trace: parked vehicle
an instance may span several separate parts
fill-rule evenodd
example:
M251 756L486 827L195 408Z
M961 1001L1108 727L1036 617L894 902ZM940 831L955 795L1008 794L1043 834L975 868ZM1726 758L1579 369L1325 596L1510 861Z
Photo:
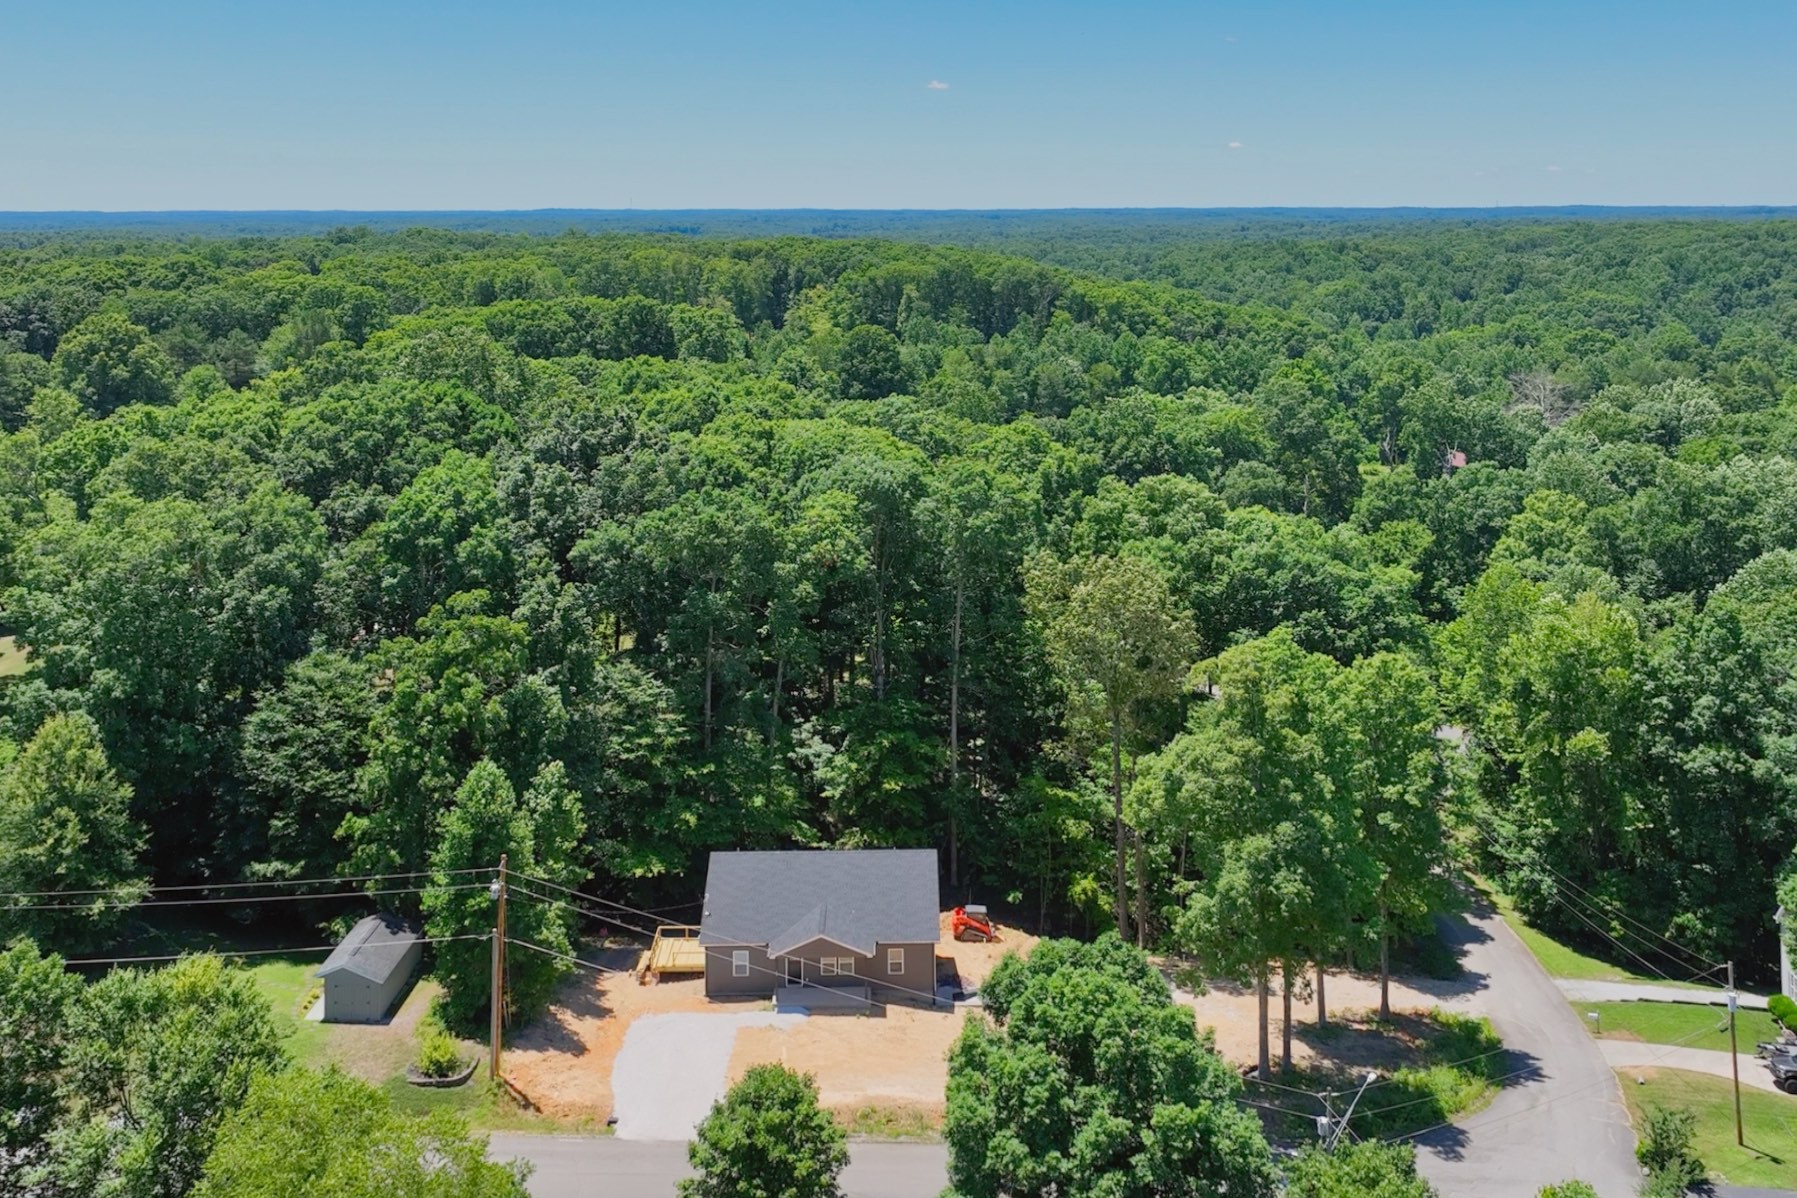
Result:
M1775 1054L1768 1058L1767 1062L1777 1088L1787 1093L1797 1094L1797 1055Z
M1797 1054L1797 1037L1787 1032L1774 1040L1757 1042L1755 1051L1757 1056L1766 1058L1776 1055L1790 1055Z

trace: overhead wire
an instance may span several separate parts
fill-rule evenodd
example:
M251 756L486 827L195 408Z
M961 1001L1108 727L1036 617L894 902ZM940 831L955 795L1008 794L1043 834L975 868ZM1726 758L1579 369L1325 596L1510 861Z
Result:
M518 871L508 870L507 877L520 877L533 884L570 895L583 901L610 907L660 923L672 922L661 919L653 913L609 900L586 894L576 889L562 885Z
M650 939L654 939L654 932L612 918L609 913L600 912L577 904L539 894L510 880L508 875L507 890L508 895L520 895L532 900L571 911Z
M1551 897L1588 927L1639 963L1651 973L1674 985L1689 984L1727 967L1698 951L1650 929L1625 913L1608 908L1545 862L1531 862L1545 869L1583 900L1584 907L1556 887L1549 892ZM1644 932L1711 966L1684 979L1676 979L1648 961L1614 933L1593 919L1592 915L1622 920L1643 931L1623 930L1636 937L1650 951L1657 952L1681 970L1691 970L1690 963L1675 956L1666 949L1653 945ZM1510 865L1524 865L1484 828L1474 828L1492 849Z
M1543 1109L1548 1106L1614 1081L1614 1077L1606 1077L1557 1095L1533 1106L1478 1122L1476 1126L1481 1129L1490 1125ZM1655 1066L1675 1049L1684 1046L1697 1037L1711 1033L1711 1029L1705 1026L1669 1044L1651 1060L1644 1065L1630 1068L1646 1068ZM1386 1138L1386 1142L1399 1142L1416 1138L1434 1131L1453 1126L1452 1121L1444 1121L1418 1130ZM1382 1108L1388 1110L1398 1108Z
M1651 928L1623 911L1592 895L1545 861L1532 862L1545 869L1563 884L1581 896L1594 910L1633 925L1642 934L1656 938L1715 969L1726 968L1725 963L1716 961L1699 951ZM1502 848L1486 829L1478 828L1479 832L1495 850L1504 855ZM1682 968L1689 966L1680 962Z
M257 887L294 886L331 883L338 885L361 881L382 881L400 878L447 876L475 873L493 874L496 868L488 866L446 870L426 870L308 878L183 884L147 887L146 894L234 889ZM118 894L129 887L114 886L101 888L0 892L0 899L8 899Z
M368 890L357 890L289 895L261 895L127 902L68 903L64 904L36 903L0 905L0 911L69 911L124 910L143 911L167 908L212 905L246 906L259 903L371 897L432 891L453 891L488 888L487 882L472 882L445 886L416 886Z
M63 963L72 966L129 964L178 960L192 956L213 955L233 958L333 951L338 945L325 945L243 950L212 948L191 949L181 953L137 956L65 959ZM491 932L440 937L419 937L418 942L434 944L468 940L486 940L491 938Z

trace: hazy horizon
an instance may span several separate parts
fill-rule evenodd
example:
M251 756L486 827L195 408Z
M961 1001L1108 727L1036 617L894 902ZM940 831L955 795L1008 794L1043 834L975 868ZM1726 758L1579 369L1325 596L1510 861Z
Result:
M973 6L926 0L894 8L794 2L776 12L703 0L679 8L524 0L504 8L464 2L363 6L328 0L304 9L185 0L149 7L99 0L90 5L17 7L0 42L0 100L25 117L0 130L0 211L376 211L1235 208L1747 205L1797 202L1787 50L1797 36L1797 8L1723 1L1709 6L1593 0L1573 8L1537 0L1461 11L1397 0L1370 11L1306 0L1248 6L997 2Z

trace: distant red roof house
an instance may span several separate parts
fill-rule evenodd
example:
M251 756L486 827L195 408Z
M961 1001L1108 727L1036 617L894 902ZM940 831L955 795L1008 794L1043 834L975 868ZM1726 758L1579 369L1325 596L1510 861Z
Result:
M1443 470L1444 474L1450 473L1467 465L1467 456L1463 451L1453 450L1445 455L1443 462Z

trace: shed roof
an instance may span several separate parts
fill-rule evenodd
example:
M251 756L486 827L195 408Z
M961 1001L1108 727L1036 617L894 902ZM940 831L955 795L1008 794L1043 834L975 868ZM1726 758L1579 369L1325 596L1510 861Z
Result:
M706 945L766 945L770 955L780 956L821 937L863 955L872 955L878 944L934 943L938 938L937 853L933 850L802 850L765 852L714 852L710 858L700 939Z
M349 933L336 947L315 975L325 977L341 972L352 973L377 984L384 984L404 964L411 950L419 941L418 931L406 921L390 913L381 913L366 917L355 925Z

